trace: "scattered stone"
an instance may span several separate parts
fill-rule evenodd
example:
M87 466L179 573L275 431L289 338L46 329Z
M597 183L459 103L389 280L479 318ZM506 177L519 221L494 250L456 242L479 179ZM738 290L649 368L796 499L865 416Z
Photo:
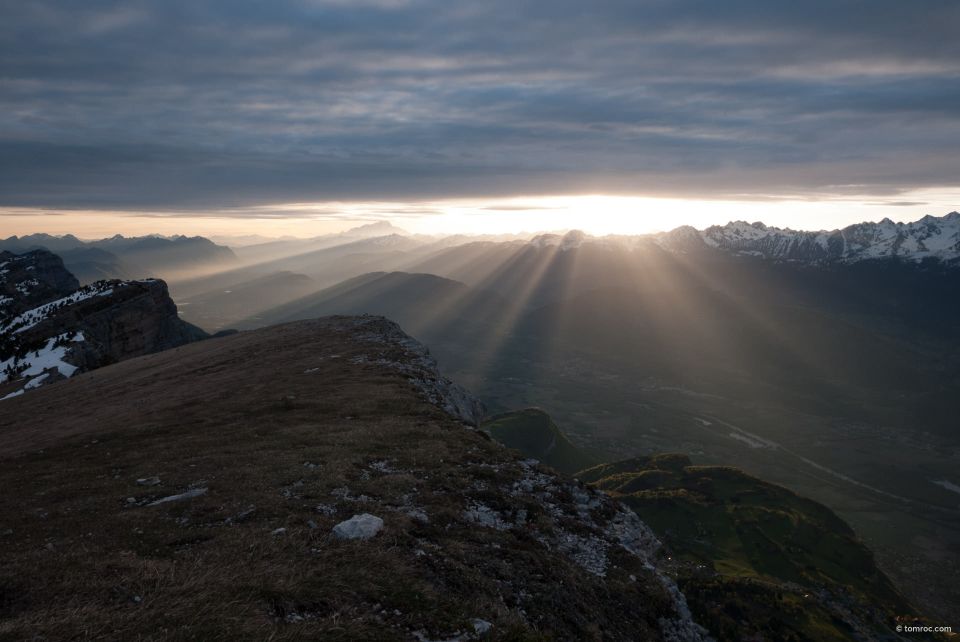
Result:
M633 574L629 575L630 580L635 582L637 578Z
M11 529L9 529L3 532L4 537L5 536L8 536L13 534L13 530Z
M136 484L143 486L151 486L156 485L160 483L160 479L157 477L150 477L148 478L138 479Z
M333 505L321 504L316 505L317 511L325 515L331 515L335 513L336 509Z
M136 501L137 500L133 497L129 497L126 499L126 503L135 503Z
M282 527L275 530L270 533L271 536L275 536L282 533L286 531L286 528Z
M141 602L141 598L140 596L136 596L135 595L134 600L136 603L140 603Z
M315 522L311 521L307 521L307 526L312 529L314 529L318 528L317 524Z
M350 519L338 524L333 528L332 537L342 539L366 539L374 537L379 531L383 529L383 519L369 514L363 514L361 515L355 515Z
M197 488L178 495L169 496L148 504L148 506L152 506L171 501L196 497L206 493L209 490L206 488Z

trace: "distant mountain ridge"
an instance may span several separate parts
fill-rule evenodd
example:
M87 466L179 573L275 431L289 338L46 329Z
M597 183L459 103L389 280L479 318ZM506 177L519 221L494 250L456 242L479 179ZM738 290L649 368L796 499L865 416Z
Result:
M86 242L73 235L53 236L46 234L34 234L21 237L13 236L0 240L0 249L20 255L40 248L63 256L65 265L85 284L101 278L143 278L156 273L166 278L194 269L225 268L239 264L239 259L229 247L221 246L204 237L189 237L180 235L169 237L151 235L140 237L125 237L121 235Z
M578 248L585 244L598 244L609 249L635 250L659 248L667 251L683 253L718 251L730 256L807 263L837 261L850 263L870 259L898 258L911 261L919 261L930 258L952 263L960 260L960 213L954 212L941 217L927 216L912 223L896 223L887 218L878 223L866 222L831 231L797 231L767 226L761 222L732 221L723 226L715 225L700 231L690 226L682 226L668 232L634 236L612 235L596 238L576 229L563 234L540 234L528 243L535 248L555 246L564 251Z

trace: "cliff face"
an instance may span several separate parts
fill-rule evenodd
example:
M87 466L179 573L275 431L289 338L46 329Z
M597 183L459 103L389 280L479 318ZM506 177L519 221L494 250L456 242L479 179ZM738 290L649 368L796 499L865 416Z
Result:
M99 286L105 289L103 294L84 299L51 312L49 316L22 333L25 338L47 338L68 333L82 333L85 338L73 352L73 364L84 371L94 368L98 363L119 361L184 345L199 339L187 324L178 318L176 306L169 296L165 282L159 280L132 281L102 281Z
M177 310L162 280L129 281L103 281L80 288L77 281L64 267L59 257L41 250L17 257L4 252L0 286L5 294L0 315L0 397L16 395L28 389L55 382L104 365L190 343L205 337L177 317Z
M65 297L79 288L79 282L65 267L61 258L43 249L19 255L6 251L0 251L0 324L6 314L18 314L43 304Z

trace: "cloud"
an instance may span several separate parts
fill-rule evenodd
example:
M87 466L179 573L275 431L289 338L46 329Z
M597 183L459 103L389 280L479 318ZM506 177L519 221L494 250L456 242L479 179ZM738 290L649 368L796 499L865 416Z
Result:
M0 3L5 47L0 92L0 206L225 211L290 202L401 200L591 193L708 198L810 198L854 194L887 196L925 187L958 186L960 171L960 42L951 32L960 19L960 5L946 0L915 3L882 1L779 3L741 0L727 3L614 0L599 5L565 0L458 2L181 1L83 2L38 0Z
M548 210L558 210L567 209L564 207L538 206L528 205L498 205L494 206L491 206L479 208L480 210L487 211L525 211Z

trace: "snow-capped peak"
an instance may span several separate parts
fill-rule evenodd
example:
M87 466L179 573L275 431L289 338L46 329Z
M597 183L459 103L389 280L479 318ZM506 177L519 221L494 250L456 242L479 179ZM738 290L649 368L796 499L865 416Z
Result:
M564 251L590 244L600 245L608 250L617 249L628 251L657 246L667 251L684 253L714 250L738 256L813 263L831 260L850 262L873 258L895 257L917 261L930 257L946 261L960 261L960 213L952 212L942 217L926 216L912 223L897 223L887 218L877 223L866 222L831 231L800 231L769 226L761 222L731 221L722 226L715 225L701 231L689 226L681 226L668 232L636 236L609 235L604 237L595 237L575 229L564 234L546 233L534 237L527 245L538 249L555 245Z

